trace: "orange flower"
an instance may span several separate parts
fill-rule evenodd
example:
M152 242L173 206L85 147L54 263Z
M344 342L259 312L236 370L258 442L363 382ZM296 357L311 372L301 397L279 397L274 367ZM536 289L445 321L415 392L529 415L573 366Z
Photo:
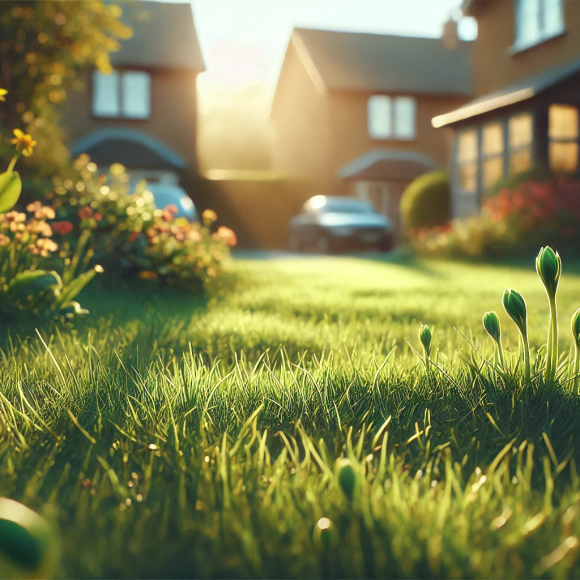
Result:
M210 209L206 209L202 214L202 219L204 222L209 224L214 222L217 220L217 216L216 212Z
M148 279L149 280L156 280L158 277L156 273L152 271L143 271L139 273L139 278L144 280Z
M231 229L224 226L220 226L216 233L216 237L218 238L228 245L228 246L233 247L237 244L237 238L235 234Z
M13 134L14 132L15 138L11 142L11 144L15 145L17 150L27 157L31 156L33 152L33 149L36 144L31 135L25 133L19 129L14 129Z

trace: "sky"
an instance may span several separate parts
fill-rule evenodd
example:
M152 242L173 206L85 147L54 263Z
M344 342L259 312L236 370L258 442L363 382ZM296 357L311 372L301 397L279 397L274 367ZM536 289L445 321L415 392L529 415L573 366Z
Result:
M457 19L461 14L458 8L462 0L189 0L192 4L196 27L207 70L199 79L203 82L231 85L264 82L271 85L275 84L293 27L321 28L335 30L436 37L440 36L443 23L452 15ZM476 36L476 26L473 19L462 18L459 22L459 36L469 41Z

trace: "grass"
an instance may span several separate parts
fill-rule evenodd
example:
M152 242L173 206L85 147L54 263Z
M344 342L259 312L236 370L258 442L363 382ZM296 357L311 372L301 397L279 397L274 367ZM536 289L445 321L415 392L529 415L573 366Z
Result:
M572 577L580 575L578 536L580 400L570 380L546 386L538 365L532 367L532 383L523 384L521 366L516 370L518 331L500 306L504 288L516 288L528 302L532 363L547 337L549 305L532 265L475 265L414 261L396 256L389 261L346 257L238 261L234 274L210 301L148 286L90 286L81 300L92 314L73 329L39 329L42 340L27 328L12 328L4 339L0 375L0 496L13 498L40 512L60 530L62 555L57 577ZM568 320L579 305L579 268L565 264L559 295L562 356L573 352ZM502 376L483 360L493 357L493 344L480 323L484 311L496 310L501 320L509 372ZM430 358L436 366L428 374L414 348L421 351L417 334L420 322L435 328ZM356 481L352 497L342 489L334 466L338 457L349 457Z

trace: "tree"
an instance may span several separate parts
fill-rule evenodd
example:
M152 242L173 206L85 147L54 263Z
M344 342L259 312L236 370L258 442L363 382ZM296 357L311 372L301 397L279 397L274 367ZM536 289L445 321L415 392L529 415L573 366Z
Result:
M0 159L11 156L8 138L13 128L18 127L33 135L38 144L35 155L27 165L29 175L48 176L62 168L68 159L68 151L64 145L58 125L60 104L66 99L68 90L81 88L77 73L86 67L95 66L104 72L110 71L109 53L119 49L119 39L129 38L133 31L121 21L122 11L118 5L96 0L57 0L48 2L28 1L0 2L0 87L8 91L0 107Z

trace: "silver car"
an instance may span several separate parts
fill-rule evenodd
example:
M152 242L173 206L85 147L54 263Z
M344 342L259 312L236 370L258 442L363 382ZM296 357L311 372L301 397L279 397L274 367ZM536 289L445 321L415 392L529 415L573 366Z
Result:
M369 248L373 248L386 251L393 247L393 228L388 218L376 212L374 208L369 202L352 197L326 196L318 195L311 198L303 205L302 212L289 221L289 248L294 251L309 249L323 253Z

